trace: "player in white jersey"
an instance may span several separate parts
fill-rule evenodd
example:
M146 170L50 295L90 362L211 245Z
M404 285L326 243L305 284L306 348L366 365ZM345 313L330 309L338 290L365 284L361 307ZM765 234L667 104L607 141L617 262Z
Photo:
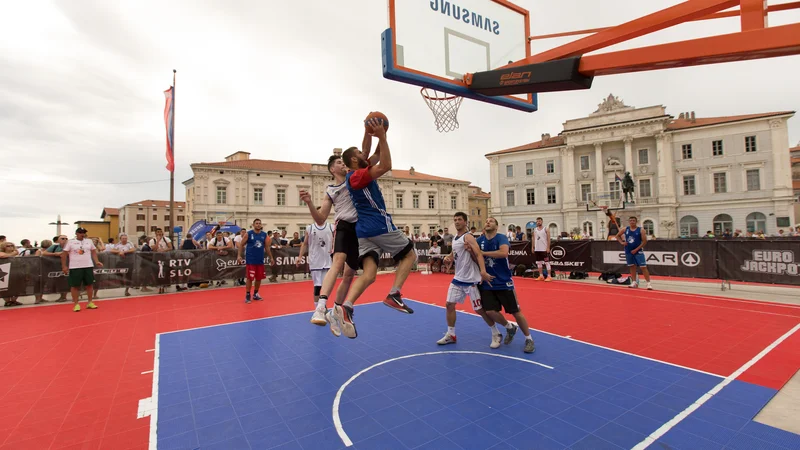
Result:
M463 303L468 295L472 303L473 310L480 315L491 329L492 335L491 349L500 347L502 336L493 319L488 316L482 307L478 286L483 280L490 281L494 278L486 272L484 259L475 239L467 229L468 217L464 212L457 212L454 216L454 222L457 233L452 242L452 253L445 258L445 260L453 260L455 264L455 273L454 278L449 287L446 302L446 319L448 328L443 338L436 342L440 345L453 344L457 342L455 331L456 317L456 303ZM508 323L505 318L501 317L503 327Z
M301 246L299 255L302 256L308 250L307 262L309 270L311 274L314 287L314 302L316 307L312 319L312 323L320 322L325 324L326 301L319 298L323 282L331 266L333 246L334 232L333 225L327 223L321 226L315 223L307 226L303 242ZM298 258L296 265L299 267L301 260Z
M536 264L539 272L537 280L541 281L542 280L548 282L552 281L551 270L551 266L549 261L550 247L550 237L549 230L543 227L543 219L540 217L536 219L537 226L533 231L534 249L533 247ZM544 263L547 270L547 277L543 277L542 266Z
M333 238L333 256L331 265L321 284L317 309L312 317L311 323L322 326L329 322L334 336L341 336L341 330L338 322L331 317L326 320L326 305L328 297L333 290L338 274L344 269L343 279L337 291L337 300L343 301L349 289L358 266L358 240L355 230L355 223L358 219L357 213L351 199L346 183L347 166L343 162L340 156L332 155L328 161L328 170L334 178L335 184L328 186L320 207L314 206L310 193L304 190L299 191L301 198L308 206L315 223L319 226L325 225L332 207L335 209L335 230Z

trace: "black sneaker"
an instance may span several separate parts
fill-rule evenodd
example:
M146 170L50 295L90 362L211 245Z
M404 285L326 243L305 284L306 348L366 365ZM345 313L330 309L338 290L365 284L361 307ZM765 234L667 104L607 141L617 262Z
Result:
M391 308L404 313L408 314L412 314L413 310L404 303L400 292L394 294L390 294L384 299L383 303Z

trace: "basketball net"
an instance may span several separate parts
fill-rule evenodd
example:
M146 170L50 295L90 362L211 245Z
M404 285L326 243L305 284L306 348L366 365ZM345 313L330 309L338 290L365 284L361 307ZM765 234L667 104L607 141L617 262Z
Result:
M436 127L439 132L448 132L460 128L457 119L457 114L463 97L446 94L435 90L422 87L420 92L426 103L434 115Z

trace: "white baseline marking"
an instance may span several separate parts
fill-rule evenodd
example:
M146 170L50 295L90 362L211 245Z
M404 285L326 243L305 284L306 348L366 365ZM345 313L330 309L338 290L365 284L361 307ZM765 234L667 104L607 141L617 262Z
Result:
M149 370L151 371L144 371L140 373L143 375L153 373L154 373L154 370Z
M655 442L719 392L725 387L760 360L800 328L800 323L780 337L754 357L729 376L724 379L695 402L659 428L638 444L631 450L643 450Z
M648 360L675 367L720 378L724 378L724 375L716 374L693 368L648 357L596 344L571 337L567 337L550 332L530 327L528 328L531 330L557 337L562 338L611 351ZM433 304L422 302L415 300L410 300L426 305L444 309L445 307ZM473 312L457 310L457 312L469 315L480 316Z
M150 349L146 350L146 352L153 352L156 350L154 349Z
M150 418L150 427L149 450L156 450L157 446L157 433L158 411L158 390L159 370L160 362L159 358L160 348L160 334L156 334L153 375Z
M485 355L519 361L536 365L552 370L553 367L534 361L500 354L474 351L438 351L407 355L390 359L377 363L362 370L354 375L341 386L337 392L333 403L332 412L335 428L339 436L345 445L349 447L354 444L343 429L339 413L339 408L342 394L347 387L357 378L368 371L382 365L396 361L415 357L445 354L472 354Z

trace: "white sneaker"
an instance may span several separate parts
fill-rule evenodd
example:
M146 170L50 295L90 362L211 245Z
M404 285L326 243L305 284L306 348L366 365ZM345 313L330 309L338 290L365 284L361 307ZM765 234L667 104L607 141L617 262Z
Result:
M458 341L457 340L456 336L449 333L445 333L445 335L441 339L437 341L437 344L440 345L454 344Z
M323 326L327 324L327 321L325 317L326 310L316 309L312 316L311 320L310 321L311 323L316 325Z
M638 282L631 282L631 284L627 287L630 288L638 288L639 286Z
M649 281L647 284L647 290L653 290L652 284Z
M335 315L333 309L329 309L325 315L326 322L330 323L330 329L333 335L337 337L341 336L341 327L338 320Z
M500 334L496 334L492 336L492 341L490 345L490 348L495 349L499 348L501 345L502 335Z

